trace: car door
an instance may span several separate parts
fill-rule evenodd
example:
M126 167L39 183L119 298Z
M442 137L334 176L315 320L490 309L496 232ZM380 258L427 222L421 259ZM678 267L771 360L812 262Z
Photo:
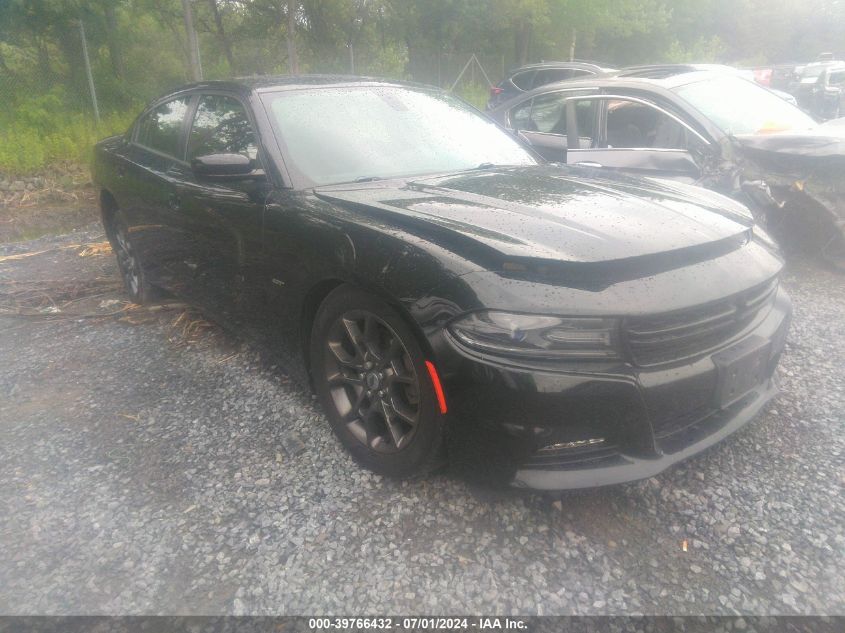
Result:
M676 115L648 100L632 96L601 95L588 97L573 97L567 99L568 120L572 122L568 134L572 143L579 141L580 123L577 113L587 102L596 114L598 122L596 136L591 146L569 150L566 163L600 167L640 175L648 175L693 182L700 178L701 172L696 157L709 150L710 144L705 137Z
M175 260L181 255L179 227L172 222L174 209L178 206L178 189L179 167L183 153L186 120L191 98L184 94L154 106L140 117L132 135L132 140L124 161L118 168L118 176L124 184L122 188L124 193L121 208L127 219L131 240L145 266L145 272L152 283L170 288L173 284L169 273Z
M825 73L826 81L823 86L822 99L823 101L820 114L823 118L837 118L845 112L845 68L830 70Z
M539 154L549 161L566 162L568 143L566 108L567 99L575 95L589 94L582 90L556 90L530 98L512 108L508 114L509 124L522 138L532 145ZM576 111L576 115L580 121L579 129L584 132L572 140L580 147L590 147L593 141L592 130L596 117L596 109L586 101Z
M262 217L269 188L264 174L253 120L246 104L234 95L220 92L198 93L187 135L186 164L181 178L179 195L180 201L179 212L186 230L180 276L188 281L187 293L196 301L230 324L240 324L252 304L256 301L255 272L262 253ZM206 176L196 173L190 165L198 157L215 154L242 154L250 159L253 169L252 174L236 176Z

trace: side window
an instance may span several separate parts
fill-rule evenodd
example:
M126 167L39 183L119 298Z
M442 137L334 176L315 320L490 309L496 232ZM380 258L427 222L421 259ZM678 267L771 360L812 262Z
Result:
M188 98L180 98L168 102L159 106L145 115L139 123L137 142L142 145L174 157L181 158L179 148L180 133L187 110Z
M545 133L566 135L566 119L564 101L571 94L558 92L535 97L533 101L528 129Z
M188 139L188 161L198 156L221 153L242 154L254 161L259 157L253 129L242 104L235 98L223 95L202 95L199 101Z
M527 100L510 111L509 115L511 126L517 129L528 131L535 131L563 136L567 135L567 125L565 100L578 94L570 91L549 93ZM595 114L598 107L598 101L587 99L575 101L576 113L579 136L583 138L590 138L594 129Z
M511 109L509 113L509 118L510 126L514 129L521 130L532 129L529 127L531 108L533 99L527 99L527 100Z
M830 85L839 86L845 86L845 70L841 71L830 72L828 84Z
M534 78L533 87L539 87L549 83L566 80L572 78L574 72L570 69L544 69L542 70L538 70Z
M581 147L589 147L589 143L583 144L584 140L591 141L594 132L596 117L600 103L598 100L585 99L576 101L575 100L576 116L579 137L582 140Z
M512 83L520 89L524 91L531 89L532 81L535 71L531 70L514 75L511 79Z
M607 105L606 130L606 140L609 148L641 148L688 149L687 132L684 126L662 112L648 105L636 102L623 100L608 100Z

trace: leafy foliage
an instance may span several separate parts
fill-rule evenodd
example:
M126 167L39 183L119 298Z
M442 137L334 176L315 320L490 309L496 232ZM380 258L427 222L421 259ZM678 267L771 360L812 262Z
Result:
M477 56L492 81L498 81L509 68L540 59L588 58L616 66L655 62L689 61L752 64L811 60L824 50L845 54L845 3L841 0L581 0L191 0L204 76L209 79L256 73L288 73L293 52L299 72L358 73L407 79L450 86L472 53ZM95 136L121 130L141 103L188 79L190 71L181 0L0 0L0 150L0 170L30 170L56 159L82 160ZM100 110L107 113L99 127L91 123L91 99L82 54L79 20L84 22ZM488 86L473 66L457 89L476 105L483 105Z

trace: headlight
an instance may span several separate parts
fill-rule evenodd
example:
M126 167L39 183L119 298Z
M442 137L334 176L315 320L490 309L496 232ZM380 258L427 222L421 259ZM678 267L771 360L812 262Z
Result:
M602 318L565 318L537 315L515 314L493 311L484 311L470 314L451 323L448 327L451 334L466 346L484 352L499 355L541 359L607 359L619 357L618 341L619 324L616 319Z

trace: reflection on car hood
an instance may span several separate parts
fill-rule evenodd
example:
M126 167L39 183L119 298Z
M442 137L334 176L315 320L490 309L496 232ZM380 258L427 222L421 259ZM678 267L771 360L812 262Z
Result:
M500 168L406 181L391 181L319 188L316 195L358 213L368 214L436 242L479 246L500 255L582 263L609 262L695 248L700 258L711 244L721 253L729 241L733 248L747 236L751 221L740 205L712 192L651 179L597 177L597 171L548 165L542 166Z
M840 120L833 120L808 130L749 135L736 135L736 139L742 146L757 150L776 153L819 158L832 156L845 157L845 127Z

